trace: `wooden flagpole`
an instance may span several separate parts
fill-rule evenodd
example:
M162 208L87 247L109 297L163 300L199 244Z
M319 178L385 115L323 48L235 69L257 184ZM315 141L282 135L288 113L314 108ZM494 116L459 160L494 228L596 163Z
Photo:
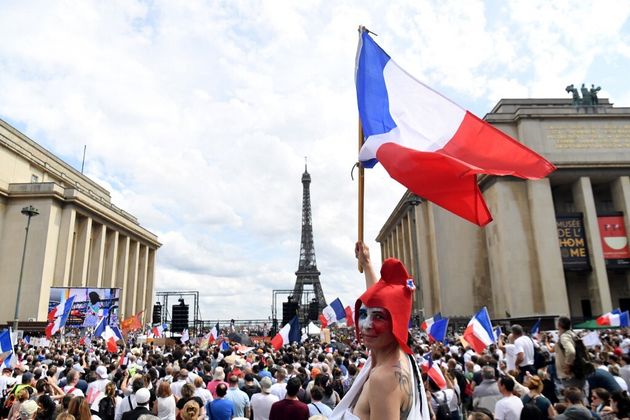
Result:
M359 173L358 178L358 241L363 242L364 240L364 169L360 162L358 164ZM358 147L359 152L363 144L363 131L362 124L359 118L358 129ZM358 269L360 273L363 273L363 267L359 262Z

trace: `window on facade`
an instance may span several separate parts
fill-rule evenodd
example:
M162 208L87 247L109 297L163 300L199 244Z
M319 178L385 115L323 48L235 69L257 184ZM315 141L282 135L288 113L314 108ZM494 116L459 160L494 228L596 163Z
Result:
M31 183L35 183L39 182L39 178L38 175L32 174L31 179Z

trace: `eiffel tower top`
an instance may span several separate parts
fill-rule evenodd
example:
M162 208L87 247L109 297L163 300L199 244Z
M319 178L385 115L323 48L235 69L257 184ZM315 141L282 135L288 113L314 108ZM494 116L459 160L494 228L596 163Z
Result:
M298 270L295 275L305 274L318 275L321 273L317 269L314 245L312 222L312 215L310 197L310 189L311 177L308 171L306 161L305 163L305 170L302 176L303 191L302 214L301 244L300 251L300 256Z

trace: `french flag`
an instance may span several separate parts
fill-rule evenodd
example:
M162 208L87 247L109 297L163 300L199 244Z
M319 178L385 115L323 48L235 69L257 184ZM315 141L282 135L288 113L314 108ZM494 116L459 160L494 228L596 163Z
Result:
M498 342L502 334L502 330L500 326L497 326L494 330L495 343L496 342Z
M630 317L628 311L622 312L618 309L598 317L596 321L598 325L603 326L622 327L626 327L630 326Z
M447 383L445 378L438 364L433 362L431 355L423 356L422 367L421 365L422 371L426 373L428 377L432 379L435 384L441 389L445 389L447 387Z
M0 332L0 363L2 367L10 367L12 355L13 355L13 347L11 339L11 333L9 329Z
M211 329L209 336L209 343L211 343L215 342L218 338L219 332L220 331L219 327L219 323L217 322L215 326Z
M432 323L428 331L427 332L430 338L437 342L445 342L447 333L448 325L449 322L448 318L442 318Z
M463 337L476 353L481 354L486 347L495 342L495 336L486 307L484 307L476 313L469 322L465 331L464 332Z
M72 307L74 301L76 296L72 295L64 302L62 302L50 311L48 315L48 319L49 323L45 329L46 335L49 338L65 326L67 320L70 314Z
M322 315L321 313L320 320L323 328L334 323L346 317L346 313L344 308L339 298L337 298L322 310Z
M294 342L300 342L301 338L301 334L300 327L297 315L293 317L293 319L283 326L279 332L275 335L271 342L272 347L277 351L285 345Z
M346 324L349 328L350 327L354 326L354 313L353 309L349 306L348 305L345 309L345 316Z
M426 319L422 322L421 327L425 332L428 332L432 324L437 321L441 319L442 319L441 312L437 312L433 317L429 318Z
M540 331L541 318L540 320L540 317L532 327L531 330L531 334L534 338L538 339Z
M115 354L118 350L117 344L117 340L122 339L122 335L119 331L117 327L113 328L107 324L107 318L103 317L97 325L94 332L95 336L103 338L106 344L108 351Z
M162 337L163 333L166 328L166 324L159 324L161 325L154 326L152 329L153 336L156 338Z
M556 168L538 154L415 79L400 67L378 46L365 29L361 27L356 72L356 87L359 112L365 140L359 154L361 165L369 168L380 162L390 176L418 195L471 222L483 226L490 222L492 218L477 184L476 174L509 175L529 179L540 179L552 172Z

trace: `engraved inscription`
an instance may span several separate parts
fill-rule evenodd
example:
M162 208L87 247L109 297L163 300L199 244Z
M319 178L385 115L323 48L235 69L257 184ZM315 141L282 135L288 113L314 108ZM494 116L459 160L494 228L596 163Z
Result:
M589 127L576 127L552 125L545 127L546 138L553 143L556 149L630 149L630 124L625 124L621 125L609 125Z

